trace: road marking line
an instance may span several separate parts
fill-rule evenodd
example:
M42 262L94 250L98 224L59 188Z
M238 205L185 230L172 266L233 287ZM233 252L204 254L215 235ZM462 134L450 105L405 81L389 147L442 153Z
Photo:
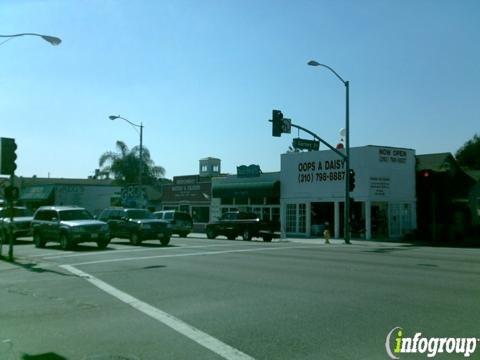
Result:
M142 248L138 248L116 249L112 251L107 251L79 253L74 253L70 252L66 255L56 253L56 255L52 256L46 256L42 259L53 259L62 258L77 257L86 256L107 255L117 253L130 252L149 251L170 250L190 248L218 247L229 246L246 246L250 244L242 244L222 244L200 245L196 245L190 246L188 245L184 246L178 245L170 247L165 247L147 248L149 247Z
M242 352L198 329L177 318L134 297L116 288L101 280L70 265L61 265L62 268L84 279L100 289L139 311L162 323L213 352L226 359L231 360L253 360L254 358Z
M114 259L110 259L77 263L69 264L73 266L86 265L106 263L126 261L144 260L160 258L186 257L193 256L219 255L223 254L234 253L247 252L264 251L268 251L288 249L313 248L313 246L291 246L287 247L263 248L254 249L250 248L248 249L217 251L201 252L181 254L161 255L150 256L136 257Z

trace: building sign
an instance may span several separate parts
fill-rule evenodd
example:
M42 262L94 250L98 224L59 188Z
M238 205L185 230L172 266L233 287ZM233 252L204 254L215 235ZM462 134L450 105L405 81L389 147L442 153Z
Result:
M407 160L407 151L400 149L383 148L379 148L378 150L379 160L381 162L387 162L394 163L405 164Z
M313 183L317 182L340 181L344 181L345 177L345 160L330 160L306 162L300 162L298 165L298 176L297 178L299 183L303 183L308 182Z
M355 171L355 188L351 195L356 199L369 199L373 201L384 201L390 198L415 198L415 154L413 150L374 146L350 148L350 168ZM281 161L281 199L313 199L313 201L341 201L345 196L345 176L346 167L345 160L330 150L318 151L282 154Z
M173 184L163 185L163 201L166 202L189 201L209 201L211 192L211 182L200 182L200 177L196 174L191 176L182 176L174 177Z
M370 177L370 194L374 196L387 196L389 192L390 188L390 178L388 177Z

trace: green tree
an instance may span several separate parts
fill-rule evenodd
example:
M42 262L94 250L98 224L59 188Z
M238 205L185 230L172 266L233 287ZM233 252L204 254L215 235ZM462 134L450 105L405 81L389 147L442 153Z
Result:
M455 156L460 166L468 168L474 170L480 170L480 137L476 134L469 140L456 152Z
M140 150L139 146L135 146L130 150L126 144L121 141L116 141L116 147L119 152L108 151L102 154L99 160L99 166L101 167L101 171L112 175L118 184L125 185L125 184L138 183L140 167ZM160 166L156 166L153 160L151 159L149 150L144 146L142 146L142 159L143 165L142 184L153 184L165 176L165 169Z

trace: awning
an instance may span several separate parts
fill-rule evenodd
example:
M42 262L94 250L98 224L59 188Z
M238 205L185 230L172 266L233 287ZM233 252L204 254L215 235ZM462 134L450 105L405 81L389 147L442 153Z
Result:
M27 201L39 201L48 200L50 197L53 191L54 187L53 185L47 185L43 186L36 186L28 187L24 189L21 190L20 195L20 200Z
M236 182L214 183L212 185L212 194L214 198L239 197L280 197L280 181L250 181L248 182Z

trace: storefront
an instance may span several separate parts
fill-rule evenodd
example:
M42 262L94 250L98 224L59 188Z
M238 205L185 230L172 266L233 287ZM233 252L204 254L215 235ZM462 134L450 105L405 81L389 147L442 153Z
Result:
M350 168L355 171L355 187L351 195L353 199L351 206L351 222L352 236L360 238L398 238L416 229L415 164L415 151L410 149L374 146L350 148ZM344 219L345 177L345 162L332 150L281 154L281 225L282 237L291 236L320 236L327 225L337 238L343 237Z
M252 212L258 215L260 219L268 221L279 222L280 216L280 173L262 173L258 165L237 166L237 175L230 175L220 178L212 178L212 191L211 220L217 219L224 213L230 211L239 211Z
M176 210L188 213L192 216L194 223L199 224L204 224L208 223L210 215L211 177L202 177L198 175L191 175L187 176L178 176L173 178L173 184L163 185L162 210Z

